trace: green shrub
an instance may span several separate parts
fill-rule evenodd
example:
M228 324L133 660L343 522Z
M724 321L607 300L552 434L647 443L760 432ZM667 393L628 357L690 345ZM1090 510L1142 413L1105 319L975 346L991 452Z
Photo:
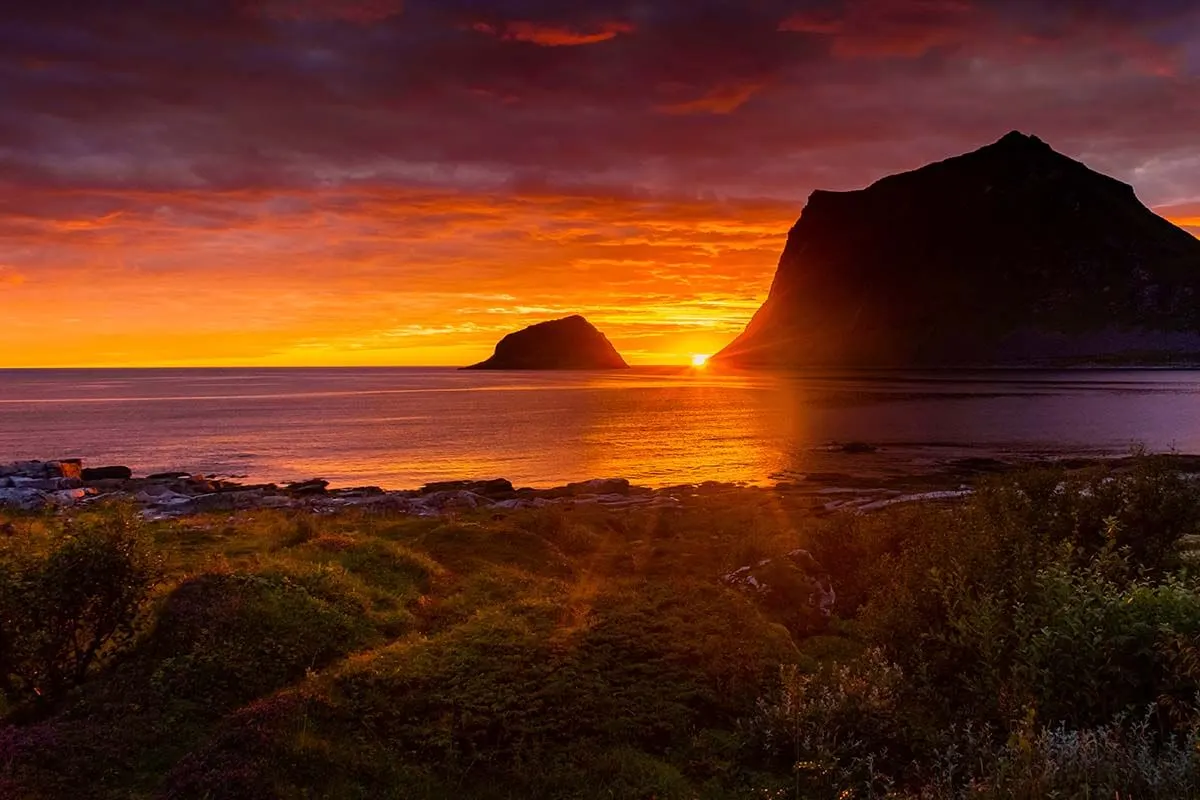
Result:
M742 597L713 586L684 585L605 592L594 598L581 626L564 632L551 616L517 616L497 610L481 612L466 623L430 639L406 642L349 663L335 676L333 693L339 713L334 728L359 727L368 740L385 743L393 760L431 767L437 776L452 780L469 770L473 782L499 781L516 796L564 796L539 787L588 754L627 749L647 755L639 764L665 780L680 764L660 768L648 760L690 749L695 732L707 729L733 730L739 715L764 691L779 663L796 657L785 630L765 622Z
M159 563L146 549L140 520L131 509L119 508L67 520L61 531L49 534L47 541L24 539L8 542L0 552L0 690L10 707L32 702L45 707L61 699L69 690L83 682L89 672L133 641L139 616L160 575Z
M215 708L227 708L264 695L299 679L310 669L318 669L368 642L373 632L361 608L356 616L353 599L335 602L313 595L301 582L283 573L259 574L204 574L183 582L168 598L142 655L155 662L153 682L158 692L165 696L202 702Z
M558 549L541 537L523 530L515 530L502 527L486 528L478 524L463 523L443 525L423 535L418 541L419 546L450 571L462 574L469 573L490 565L509 566L535 575L560 578L569 576L572 570L569 562Z
M994 520L1003 522L1008 529L1025 529L1026 537L1072 545L1076 564L1083 564L1110 547L1126 553L1135 570L1161 576L1180 566L1180 538L1200 532L1200 488L1162 457L1144 456L1136 459L1132 467L1124 474L1101 468L1071 476L1057 470L1037 470L1024 472L987 485L972 504Z
M778 685L758 702L756 712L746 721L751 750L785 775L791 773L791 783L800 796L854 796L854 791L865 786L869 793L885 790L913 759L920 734L908 717L902 698L904 674L877 650L869 650L852 663L835 665L810 674L789 666L781 669Z
M967 721L1001 728L1034 703L1043 722L1087 726L1105 722L1118 712L1153 702L1166 673L1155 650L1164 640L1161 631L1191 634L1200 623L1200 607L1190 587L1159 585L1179 548L1179 539L1192 529L1198 490L1149 461L1127 476L1099 472L1071 480L1056 472L1035 472L997 482L961 508L923 511L893 519L909 527L893 553L882 553L858 619L858 629L912 677L913 688L948 724Z
M1122 716L1100 727L1077 729L1065 727L1035 728L1028 719L1021 723L1006 742L996 746L968 728L939 755L925 784L897 795L897 800L1040 800L1045 797L1066 800L1095 800L1099 798L1135 798L1139 800L1173 800L1200 796L1200 761L1195 730L1164 739L1156 730L1149 715L1136 720Z
M1200 688L1200 681L1170 657L1171 644L1200 637L1200 596L1193 587L1172 578L1158 585L1143 580L1121 587L1094 570L1075 571L1059 566L1041 572L1037 588L1026 603L1013 611L1020 640L1015 657L1017 662L1014 680L1044 723L1082 729L1102 725L1123 714L1136 713L1162 702L1167 712L1168 701L1191 702Z

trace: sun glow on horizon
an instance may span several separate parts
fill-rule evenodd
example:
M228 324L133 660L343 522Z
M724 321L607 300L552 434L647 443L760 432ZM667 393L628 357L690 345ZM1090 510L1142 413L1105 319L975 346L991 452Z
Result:
M693 368L702 369L706 367L710 358L710 354L693 354L691 358L691 365Z

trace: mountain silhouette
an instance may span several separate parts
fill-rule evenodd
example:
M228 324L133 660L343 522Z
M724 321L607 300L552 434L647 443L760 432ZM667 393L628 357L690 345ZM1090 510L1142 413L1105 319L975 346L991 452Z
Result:
M573 315L565 318L539 323L507 335L498 343L492 356L483 362L463 369L524 370L590 370L627 368L628 365L605 336L582 316Z
M768 298L741 335L713 360L744 367L1001 365L1101 361L1163 361L1198 358L1200 344L1200 241L1143 206L1130 186L1060 154L1037 138L1014 131L982 149L879 180L861 191L814 191L789 235Z

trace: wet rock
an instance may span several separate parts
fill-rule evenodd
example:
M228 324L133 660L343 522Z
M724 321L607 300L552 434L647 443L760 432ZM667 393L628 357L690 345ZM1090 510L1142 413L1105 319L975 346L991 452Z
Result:
M70 506L86 498L97 494L94 489L78 488L73 489L67 489L51 492L46 495L47 501L59 506Z
M82 480L82 459L64 459L57 462L60 476L65 479Z
M98 491L104 493L126 491L129 487L129 481L118 479L103 479L101 480L91 480L87 481L88 486L94 488Z
M382 496L386 493L381 487L371 486L365 487L357 487L329 490L328 494L344 498L356 498Z
M36 460L12 462L5 464L0 464L0 477L6 477L17 476L35 479L80 478L80 463L76 458L63 461L42 461Z
M148 482L144 485L135 493L135 497L142 497L150 499L161 496L165 496L177 494L169 484Z
M551 505L553 501L540 497L518 497L500 501L493 504L492 508L500 510L516 510L530 508L538 508Z
M163 472L150 474L148 477L149 480L168 480L166 481L175 480L188 479L192 477L191 473L175 471L177 472Z
M221 488L220 483L201 476L191 476L181 480L176 484L177 490L191 494L200 494L220 492Z
M5 506L23 510L37 510L47 503L45 493L35 489L13 488L0 489L0 506Z
M262 489L249 489L251 490L235 491L223 493L227 496L232 498L234 508L239 509L250 509L260 507L263 502L266 498L266 492Z
M623 478L611 478L609 479L596 479L568 484L561 489L562 493L570 496L587 495L628 495L632 488L629 481Z
M329 482L322 479L313 479L305 481L287 484L284 489L287 493L298 496L318 495L324 494Z
M296 501L281 495L268 495L260 498L256 503L255 507L265 509L275 509L292 507L296 505Z
M132 471L129 467L121 466L105 466L94 468L83 468L81 476L83 480L87 481L108 480L128 480L132 478Z
M493 504L491 500L473 492L464 490L436 492L422 496L414 501L414 508L418 511L440 511L467 510L490 506Z
M489 497L500 495L509 496L515 491L511 482L503 478L489 480L475 481L451 481L430 483L423 486L420 491L421 495L449 491L468 491L482 496Z
M58 478L32 478L21 476L13 476L7 479L10 486L16 488L33 489L47 492L75 488L78 482L72 479Z
M199 513L206 513L231 511L235 509L235 500L232 493L217 493L202 494L191 497L191 505L193 510Z
M131 497L136 501L151 506L167 508L176 508L191 507L193 497L188 495L175 492L165 487L148 486Z

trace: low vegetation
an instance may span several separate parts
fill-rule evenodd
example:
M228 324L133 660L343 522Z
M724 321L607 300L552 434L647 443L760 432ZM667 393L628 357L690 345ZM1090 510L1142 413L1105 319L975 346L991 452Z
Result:
M350 512L326 516L266 510L147 524L128 508L107 507L61 515L0 515L0 798L872 798L1200 798L1200 588L1188 564L1200 530L1200 486L1161 459L1146 457L1124 470L1039 471L995 479L965 502L816 517L779 492L749 489L702 492L675 507L610 510L582 505L427 519ZM838 598L832 617L783 602L725 584L723 574L804 548L830 573Z

